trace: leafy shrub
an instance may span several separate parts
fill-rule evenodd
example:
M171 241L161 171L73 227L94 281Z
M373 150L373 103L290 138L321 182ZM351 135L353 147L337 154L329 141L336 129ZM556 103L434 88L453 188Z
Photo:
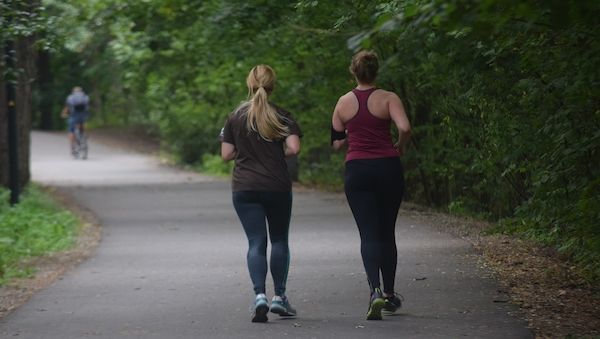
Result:
M43 255L49 252L60 251L72 246L78 222L77 218L70 213L59 208L49 196L35 186L29 186L21 197L21 202L13 207L8 204L8 191L0 188L0 285L12 278L29 274L32 270L21 266L22 259Z
M214 175L223 176L230 175L232 171L234 163L233 161L227 162L223 161L220 155L212 154L204 154L202 158L202 162L201 169L205 173Z

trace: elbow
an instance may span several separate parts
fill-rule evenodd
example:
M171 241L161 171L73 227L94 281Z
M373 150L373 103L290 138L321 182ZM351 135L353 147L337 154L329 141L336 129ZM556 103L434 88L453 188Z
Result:
M289 156L295 156L299 154L300 152L300 145L293 145L295 146L288 147L288 148L287 152Z
M412 133L412 130L410 126L406 126L402 128L401 127L400 131L404 136L405 134L405 138L409 139Z
M235 152L230 152L228 153L222 152L221 155L222 160L225 162L227 162L233 160L235 156Z

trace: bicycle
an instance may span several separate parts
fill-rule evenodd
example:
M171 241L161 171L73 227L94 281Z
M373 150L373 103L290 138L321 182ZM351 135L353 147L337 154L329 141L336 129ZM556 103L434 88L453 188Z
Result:
M87 134L86 134L82 124L76 124L74 131L74 142L72 146L72 154L75 159L79 158L83 160L87 160L88 153Z

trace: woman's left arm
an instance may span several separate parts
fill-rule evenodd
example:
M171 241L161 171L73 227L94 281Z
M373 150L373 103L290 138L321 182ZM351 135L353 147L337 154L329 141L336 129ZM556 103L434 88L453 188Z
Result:
M285 156L293 156L299 154L300 150L300 139L298 135L292 134L288 136L287 136L285 140Z

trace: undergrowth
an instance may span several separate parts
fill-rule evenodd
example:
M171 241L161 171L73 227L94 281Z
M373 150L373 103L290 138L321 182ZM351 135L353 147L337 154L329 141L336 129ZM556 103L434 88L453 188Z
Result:
M69 248L74 244L74 237L78 223L77 218L71 213L62 209L49 195L34 185L30 185L21 196L20 202L13 207L8 202L9 193L6 189L0 188L0 285L7 283L11 278L28 276L33 273L33 269L24 264L26 259Z

